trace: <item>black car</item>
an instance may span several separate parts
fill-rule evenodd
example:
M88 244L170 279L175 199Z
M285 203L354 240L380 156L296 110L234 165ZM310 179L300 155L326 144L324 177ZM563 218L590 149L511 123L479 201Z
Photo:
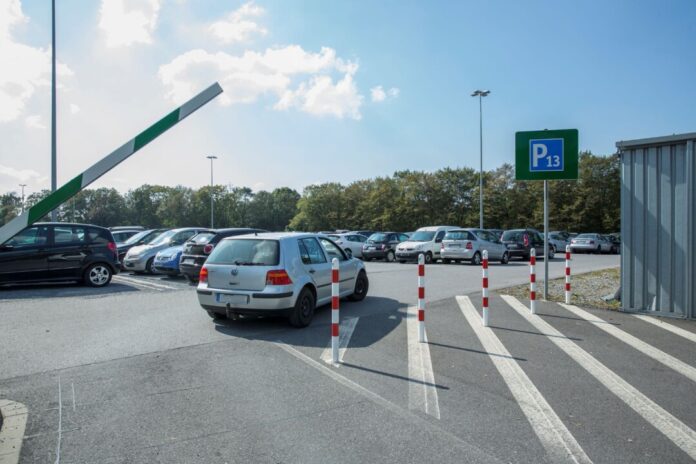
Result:
M179 269L189 282L198 282L200 270L217 243L224 238L234 236L255 233L267 232L266 230L249 228L229 228L227 229L220 229L213 231L201 232L194 236L185 243L179 265Z
M395 260L395 251L398 244L409 239L408 235L404 233L390 232L378 232L369 236L362 249L362 254L363 260L368 261L375 259L383 259L386 261L391 262Z
M147 244L153 241L161 234L170 229L162 228L160 229L150 229L139 232L122 243L117 243L119 261L124 270L123 264L125 256L130 249L136 246Z
M113 275L118 273L120 265L115 242L109 229L92 225L68 223L38 223L27 228L0 246L0 285L46 282L81 281L90 286L103 287L109 284Z
M526 228L528 229L518 229L508 230L503 233L501 239L502 243L506 245L510 258L518 257L524 260L529 260L532 248L534 248L537 257L544 256L544 241L542 236L538 230ZM553 246L549 243L549 250L548 255L549 259L554 259L554 253Z

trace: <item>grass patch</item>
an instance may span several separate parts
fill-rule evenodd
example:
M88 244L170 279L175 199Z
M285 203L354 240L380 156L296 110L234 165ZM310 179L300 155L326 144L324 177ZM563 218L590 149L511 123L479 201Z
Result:
M620 268L610 268L571 276L571 304L586 307L615 310L620 309L620 302L614 300L610 301L605 301L601 298L609 294L613 295L620 285ZM561 278L549 280L548 301L565 302L565 279ZM495 291L496 293L512 295L523 301L529 299L529 283ZM537 297L540 301L543 294L543 281L538 280L540 274L537 274Z

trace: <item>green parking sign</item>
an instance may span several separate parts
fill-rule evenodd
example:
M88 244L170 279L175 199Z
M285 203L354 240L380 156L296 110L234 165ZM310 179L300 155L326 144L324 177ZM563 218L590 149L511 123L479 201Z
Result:
M564 130L549 130L517 132L515 136L516 158L515 171L517 180L551 180L578 179L578 129L566 129Z

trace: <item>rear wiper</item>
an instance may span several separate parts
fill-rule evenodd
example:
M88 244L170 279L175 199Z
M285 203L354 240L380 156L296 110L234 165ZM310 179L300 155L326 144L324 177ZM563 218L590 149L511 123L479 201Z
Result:
M265 263L249 262L235 261L234 264L240 266L263 266L267 265Z

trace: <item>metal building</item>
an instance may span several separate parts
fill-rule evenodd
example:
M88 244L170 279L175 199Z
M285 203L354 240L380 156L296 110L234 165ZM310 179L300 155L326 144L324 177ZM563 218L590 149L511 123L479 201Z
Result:
M661 316L696 318L696 133L685 134L618 142L616 145L621 155L621 231L622 248L621 265L622 309L626 311L649 312Z

